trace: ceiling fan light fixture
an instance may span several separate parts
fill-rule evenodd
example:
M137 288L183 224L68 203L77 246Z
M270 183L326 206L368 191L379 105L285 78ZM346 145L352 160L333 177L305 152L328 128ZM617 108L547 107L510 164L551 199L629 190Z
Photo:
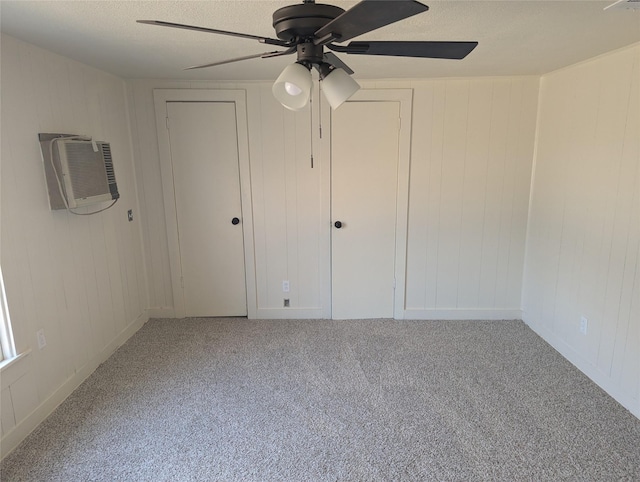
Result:
M325 97L334 111L360 89L360 85L341 68L335 68L322 78L323 92Z
M272 90L274 96L285 108L295 111L300 110L306 106L310 97L312 86L312 79L310 71L306 66L299 63L294 63L287 66L282 72L273 85Z

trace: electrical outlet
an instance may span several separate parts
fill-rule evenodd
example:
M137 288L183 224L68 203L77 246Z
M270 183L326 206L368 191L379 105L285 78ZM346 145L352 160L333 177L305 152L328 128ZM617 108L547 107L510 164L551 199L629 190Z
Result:
M129 209L127 213L129 223L130 222L134 221L133 220L133 213L132 209Z
M284 280L282 283L282 288L283 292L289 292L290 290L290 284L288 280Z
M290 305L290 300L288 299L284 299L284 307L289 307Z
M38 347L40 349L42 349L47 345L45 336L44 331L45 330L41 329L35 334L37 335Z
M579 329L581 334L585 335L587 334L588 324L588 320L585 316L581 316L580 321L580 325Z

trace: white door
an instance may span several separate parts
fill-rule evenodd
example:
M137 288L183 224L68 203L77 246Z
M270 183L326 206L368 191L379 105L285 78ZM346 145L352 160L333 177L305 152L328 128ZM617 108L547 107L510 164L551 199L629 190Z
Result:
M394 316L394 280L396 252L396 206L398 177L400 101L376 101L372 102L347 102L332 114L332 145L331 160L332 182L332 315L333 319L385 318Z
M182 288L186 316L243 316L247 314L247 307L239 169L235 106L233 102L167 102L169 140L177 225Z

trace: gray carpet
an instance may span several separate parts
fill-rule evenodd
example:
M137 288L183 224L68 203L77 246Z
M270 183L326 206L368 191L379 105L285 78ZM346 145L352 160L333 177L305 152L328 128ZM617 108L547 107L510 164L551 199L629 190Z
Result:
M305 480L640 480L640 421L619 405L519 321L488 322L362 321L251 321L244 319L190 319L186 320L151 320L69 397L1 466L1 480L58 481Z

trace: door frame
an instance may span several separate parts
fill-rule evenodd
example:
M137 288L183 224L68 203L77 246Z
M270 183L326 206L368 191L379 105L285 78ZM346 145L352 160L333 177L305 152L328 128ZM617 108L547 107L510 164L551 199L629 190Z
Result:
M409 184L411 151L412 111L413 89L361 89L352 96L347 102L376 102L395 101L400 103L400 118L398 156L398 169L396 199L395 250L394 271L395 285L394 296L394 305L393 309L394 319L404 319L404 313L406 285L406 270L409 202ZM333 228L330 221L329 226L333 237ZM329 150L329 158L331 158L331 150ZM332 219L331 211L328 219ZM329 199L330 206L333 200ZM330 282L333 283L331 274Z
M246 293L248 318L255 318L257 309L256 294L256 283L250 171L247 111L246 94L244 90L175 89L154 89L153 93L155 109L156 123L166 225L174 307L174 317L185 318L186 310L182 281L182 275L174 181L169 136L167 125L167 102L220 102L233 103L235 107L238 148L238 158L240 177L240 187L244 249Z

